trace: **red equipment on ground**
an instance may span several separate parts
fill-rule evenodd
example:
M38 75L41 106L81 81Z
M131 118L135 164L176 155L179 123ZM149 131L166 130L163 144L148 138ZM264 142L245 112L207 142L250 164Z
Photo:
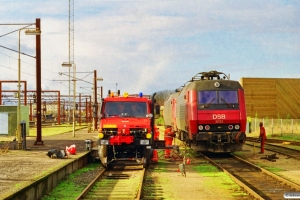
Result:
M153 149L151 161L154 162L158 162L158 151L155 149ZM158 141L159 139L160 132L159 134L159 127L158 129L155 125L154 130L155 130L154 133L154 140Z
M174 132L172 130L172 126L171 128L170 126L166 128L164 134L164 138L166 147L171 146L172 146L173 140L173 139L175 136ZM172 149L165 149L164 156L165 154L165 158L170 158L171 150Z
M68 154L72 154L75 155L76 153L76 145L74 144L70 146L71 147L66 146L66 150Z

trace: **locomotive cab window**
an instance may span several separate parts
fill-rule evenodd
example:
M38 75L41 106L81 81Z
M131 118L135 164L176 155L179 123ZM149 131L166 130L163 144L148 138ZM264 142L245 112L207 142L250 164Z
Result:
M200 91L199 90L198 95L199 104L213 104L217 103L217 91Z
M237 91L218 91L219 97L219 103L233 104L237 104L238 102Z
M198 91L198 104L201 105L202 108L208 108L214 105L216 106L221 105L225 105L228 107L234 107L233 104L238 104L238 96L237 91L233 90L221 90L219 91Z

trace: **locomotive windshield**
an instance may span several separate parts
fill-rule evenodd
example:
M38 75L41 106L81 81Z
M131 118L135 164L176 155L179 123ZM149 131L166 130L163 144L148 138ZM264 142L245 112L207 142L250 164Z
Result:
M121 116L134 117L146 117L147 111L147 107L145 102L106 102L104 106L103 114L107 117Z
M237 91L233 90L224 90L220 91L198 91L198 104L205 105L208 107L212 104L225 104L228 106L230 106L232 104L238 104L238 96Z

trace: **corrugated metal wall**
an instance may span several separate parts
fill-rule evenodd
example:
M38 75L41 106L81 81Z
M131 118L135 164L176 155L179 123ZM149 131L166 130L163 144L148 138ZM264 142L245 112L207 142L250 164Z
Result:
M285 119L290 118L296 119L300 118L300 79L266 78L241 78L240 82L244 89L245 93L246 104L247 116L263 118L267 117L270 118L281 118Z

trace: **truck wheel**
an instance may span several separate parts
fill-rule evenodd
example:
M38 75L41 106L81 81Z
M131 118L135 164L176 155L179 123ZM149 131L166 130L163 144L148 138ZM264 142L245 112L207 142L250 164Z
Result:
M179 138L179 140L184 141L184 132L179 130L178 132Z
M144 168L148 168L150 165L150 161L151 157L150 159L151 155L150 156L151 152L151 149L147 149L145 146L144 150L144 154L143 155L145 163L144 161L143 166Z
M100 160L102 164L106 169L107 165L107 145L98 145L98 152Z
M187 132L184 132L185 140L188 147L192 147L191 146L192 141L190 140Z

